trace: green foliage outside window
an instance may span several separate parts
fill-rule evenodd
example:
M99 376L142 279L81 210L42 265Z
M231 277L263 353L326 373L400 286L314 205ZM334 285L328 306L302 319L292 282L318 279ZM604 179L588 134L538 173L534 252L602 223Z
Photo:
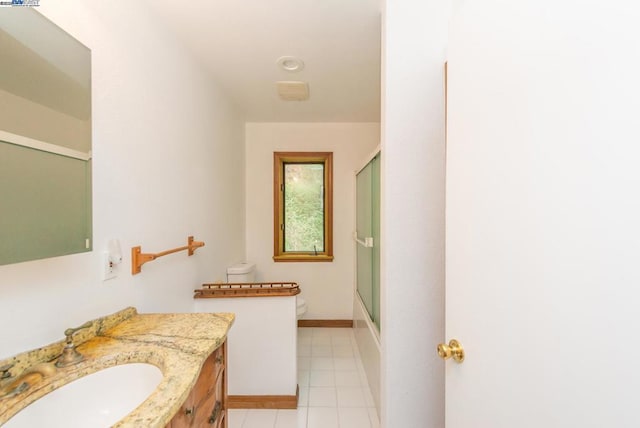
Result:
M324 181L324 165L311 163L303 164L288 163L284 165L284 252L324 252L324 207L323 203Z
M332 195L333 181L332 164L334 155L330 152L274 152L274 254L273 259L277 262L333 262L333 228L332 224L333 199Z

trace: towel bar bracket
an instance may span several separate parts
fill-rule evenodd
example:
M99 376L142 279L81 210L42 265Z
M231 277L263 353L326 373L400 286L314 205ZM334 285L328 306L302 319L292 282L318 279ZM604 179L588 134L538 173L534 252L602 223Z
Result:
M141 272L142 265L150 261L152 261L160 257L177 252L187 250L188 256L192 256L197 248L204 246L204 242L194 240L193 236L189 236L187 239L187 245L182 247L175 248L157 253L141 253L141 246L132 247L131 251L132 259L132 275L135 275Z

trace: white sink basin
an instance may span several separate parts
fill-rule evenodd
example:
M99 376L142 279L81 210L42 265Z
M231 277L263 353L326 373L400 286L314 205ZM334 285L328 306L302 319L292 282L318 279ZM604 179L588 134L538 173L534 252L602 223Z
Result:
M94 428L109 427L123 418L149 397L164 377L157 366L141 363L135 363L111 367L80 378L44 396L28 406L6 422L4 428L62 427Z

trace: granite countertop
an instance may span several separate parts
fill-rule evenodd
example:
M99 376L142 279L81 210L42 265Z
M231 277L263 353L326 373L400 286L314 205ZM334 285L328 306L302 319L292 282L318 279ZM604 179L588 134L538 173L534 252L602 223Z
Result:
M114 426L119 428L132 427L164 427L178 410L189 394L197 379L205 359L224 342L228 331L234 321L233 313L138 314L136 308L128 308L114 314L93 320L92 326L77 332L73 338L79 352L85 357L83 361L65 368L57 368L54 373L35 382L25 391L13 397L0 399L0 425L31 403L49 392L83 376L113 366L130 363L147 363L155 365L162 371L163 379L154 392L138 407ZM65 344L64 340L0 361L0 367L13 364L9 371L14 378L35 365L55 361Z

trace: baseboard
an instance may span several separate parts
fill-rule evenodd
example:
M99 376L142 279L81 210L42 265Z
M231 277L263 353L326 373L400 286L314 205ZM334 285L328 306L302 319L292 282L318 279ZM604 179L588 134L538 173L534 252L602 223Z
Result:
M296 409L298 400L299 389L297 386L296 395L228 395L227 402L227 408L232 409Z
M315 327L338 328L353 328L353 320L298 320L298 327Z

